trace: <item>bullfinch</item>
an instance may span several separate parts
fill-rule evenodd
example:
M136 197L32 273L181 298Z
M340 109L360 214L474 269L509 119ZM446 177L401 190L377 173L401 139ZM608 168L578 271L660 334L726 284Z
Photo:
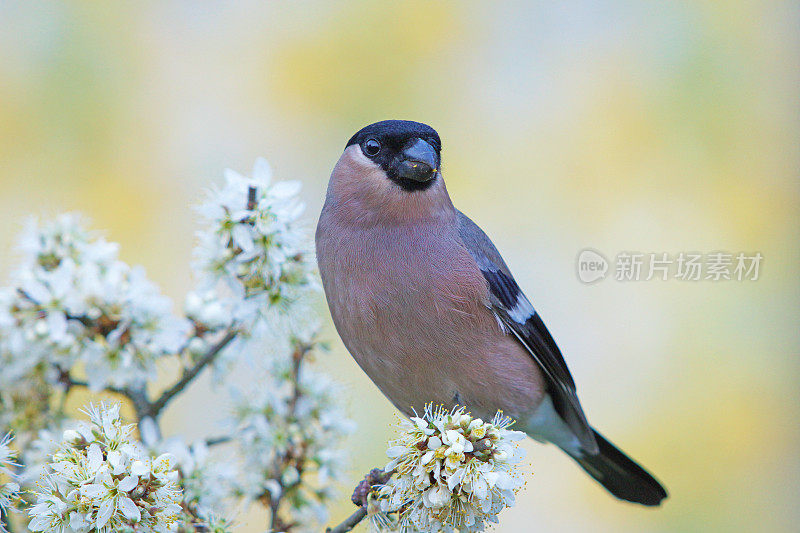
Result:
M477 417L490 419L498 409L517 421L516 427L538 441L554 443L617 498L649 506L659 505L668 494L657 480L589 425L577 396L575 382L556 343L488 236L471 220L453 206L441 174L441 139L434 129L419 122L391 120L370 124L353 135L333 170L316 232L316 253L325 293L335 327L349 352L386 397L406 416L423 411L426 404L467 407Z

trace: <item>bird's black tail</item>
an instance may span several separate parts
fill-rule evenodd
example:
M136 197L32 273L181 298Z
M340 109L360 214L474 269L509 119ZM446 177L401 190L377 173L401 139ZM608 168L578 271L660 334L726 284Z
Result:
M600 452L596 454L571 455L582 468L616 497L628 501L648 506L655 506L660 504L663 499L667 497L667 492L656 479L596 431L593 430Z

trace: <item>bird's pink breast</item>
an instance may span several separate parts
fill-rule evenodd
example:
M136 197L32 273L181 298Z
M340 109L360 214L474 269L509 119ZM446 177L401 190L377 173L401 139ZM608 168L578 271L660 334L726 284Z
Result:
M436 220L354 226L337 217L337 211L325 207L317 231L317 256L326 294L335 325L346 346L358 363L387 397L403 412L419 411L427 402L449 405L456 403L466 404L480 416L488 416L501 408L511 415L528 413L540 403L544 391L541 374L530 356L514 339L504 334L488 306L488 287L480 271L459 239L454 221L445 215Z

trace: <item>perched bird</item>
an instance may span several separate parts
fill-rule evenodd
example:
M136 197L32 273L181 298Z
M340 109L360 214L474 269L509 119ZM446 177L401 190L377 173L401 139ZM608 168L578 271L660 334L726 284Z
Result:
M453 206L441 174L441 141L436 131L422 122L391 120L368 125L352 136L332 173L316 233L317 260L333 321L347 349L385 396L406 415L422 411L426 403L466 406L474 415L489 419L498 409L518 421L516 427L536 440L556 444L617 498L646 505L657 505L668 495L659 482L589 425L576 394L576 386L557 345L490 239L475 223Z

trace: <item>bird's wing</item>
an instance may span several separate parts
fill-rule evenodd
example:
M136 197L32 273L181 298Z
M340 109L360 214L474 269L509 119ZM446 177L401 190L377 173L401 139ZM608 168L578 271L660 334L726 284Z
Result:
M548 391L557 412L579 439L584 450L590 453L597 450L597 445L593 432L586 419L578 399L573 378L558 347L540 317L519 287L498 251L486 234L464 214L458 211L459 236L477 263L490 288L490 301L493 311L503 325L527 350L541 368L548 384Z

